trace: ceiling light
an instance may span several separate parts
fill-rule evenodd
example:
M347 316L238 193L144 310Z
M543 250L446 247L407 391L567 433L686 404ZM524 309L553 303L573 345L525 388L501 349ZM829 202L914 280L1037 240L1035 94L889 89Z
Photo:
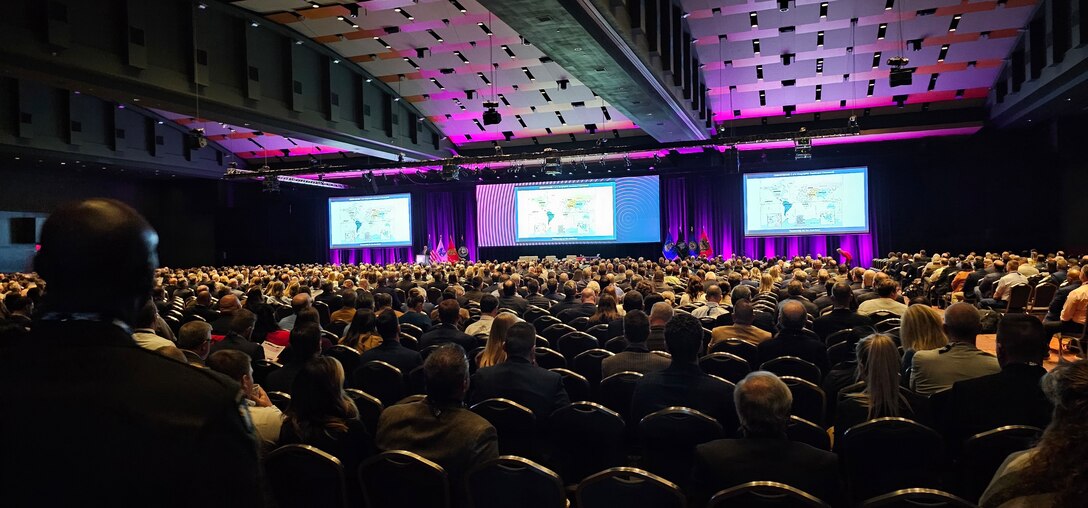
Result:
M311 2L311 7L316 9L321 7L320 4L319 4L315 2Z

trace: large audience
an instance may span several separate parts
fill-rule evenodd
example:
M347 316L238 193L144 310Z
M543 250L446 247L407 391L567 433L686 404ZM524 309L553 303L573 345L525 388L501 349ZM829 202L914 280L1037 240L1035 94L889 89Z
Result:
M607 467L638 466L681 489L689 506L706 506L718 492L754 481L780 482L834 506L851 506L901 488L922 487L944 490L986 507L1080 505L1088 495L1088 368L1081 345L1088 302L1088 260L1054 252L939 254L892 252L864 269L822 255L788 258L570 259L374 265L278 265L178 268L157 267L157 235L137 213L116 201L90 200L57 210L45 224L33 273L0 274L0 401L3 405L1 497L19 505L107 499L124 504L187 505L291 505L271 462L287 444L311 445L341 465L348 505L381 499L366 474L383 451L410 451L444 469L453 506L468 506L475 495L467 477L502 455L520 455L550 469L571 487ZM571 407L620 420L620 430L602 437L621 447L614 458L568 446ZM885 451L907 434L929 438L933 456L902 446L901 453L929 457L910 467L891 455L867 464L865 442L886 425ZM1002 462L980 466L973 452L995 441L987 434L1008 426L1031 435ZM979 349L979 336L995 334L996 355ZM77 467L60 482L55 475L64 461ZM1060 361L1048 373L1052 343Z

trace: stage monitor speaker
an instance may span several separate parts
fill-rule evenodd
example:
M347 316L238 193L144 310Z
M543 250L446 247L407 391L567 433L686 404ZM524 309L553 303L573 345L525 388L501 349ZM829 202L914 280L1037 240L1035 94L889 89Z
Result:
M36 220L32 217L27 218L9 218L10 240L10 244L37 244Z

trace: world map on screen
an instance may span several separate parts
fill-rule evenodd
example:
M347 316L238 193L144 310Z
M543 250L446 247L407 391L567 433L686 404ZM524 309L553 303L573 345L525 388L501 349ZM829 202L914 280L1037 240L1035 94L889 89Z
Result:
M830 228L843 226L843 193L844 181L842 175L830 174L778 180L774 183L761 188L759 195L759 214L757 218L760 229L797 228Z

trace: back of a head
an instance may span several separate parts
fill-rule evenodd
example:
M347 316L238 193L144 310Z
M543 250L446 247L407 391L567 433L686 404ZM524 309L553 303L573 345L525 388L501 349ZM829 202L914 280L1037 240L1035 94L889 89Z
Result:
M900 412L899 380L901 365L897 346L889 336L877 334L868 341L868 350L866 360L866 390L869 396L869 418L892 417L899 416Z
M853 293L850 285L844 282L839 282L834 285L832 289L832 296L835 304L839 306L845 306L849 305Z
M296 314L310 307L311 303L311 300L309 295L305 293L298 293L292 297L291 302L291 306L293 310Z
M212 370L225 375L231 379L240 383L243 377L250 374L251 370L251 360L248 354L238 350L230 349L222 349L208 356L206 362L206 366Z
M700 321L692 315L685 313L678 313L672 317L665 326L664 335L668 350L672 355L673 361L688 362L693 362L696 358L702 342L703 334L703 329Z
M376 330L383 340L398 340L400 329L398 319L394 311L386 309L376 316Z
M732 290L731 295L731 299L734 304L741 300L750 300L752 297L752 290L749 286L745 285L738 285Z
M596 292L592 289L591 285L587 285L587 286L581 293L582 303L596 303Z
M976 337L981 331L981 315L975 307L967 303L961 302L952 305L945 309L944 316L944 328L950 341L956 340L970 342L974 342Z
M250 311L243 309L238 309L233 315L230 321L229 328L231 332L241 335L245 335L253 329L257 321L257 315Z
M177 335L177 344L179 348L192 351L196 351L211 338L211 325L203 321L192 321L181 326Z
M736 325L751 325L755 319L755 312L753 303L747 299L744 299L734 302L733 318Z
M625 293L622 301L622 305L625 312L640 311L644 309L644 303L642 294L636 290L632 290Z
M524 322L518 322L508 329L504 347L508 357L515 357L527 359L531 358L534 353L536 334L535 329L531 324Z
M707 288L706 293L706 298L708 301L719 302L722 298L722 289L718 284L713 284Z
M136 320L133 324L138 328L153 328L157 322L157 318L158 314L156 305L153 300L149 299L141 308L137 315Z
M652 306L649 318L651 322L668 322L672 319L674 314L672 306L669 302L661 301L656 303Z
M800 303L796 301L785 301L782 305L779 315L779 322L782 328L788 330L799 330L803 328L806 322L806 312L804 306Z
M389 293L383 292L377 292L373 294L374 300L374 306L375 310L382 309L382 308L391 307L393 302L392 297Z
M45 302L54 310L65 312L99 312L133 323L136 314L154 286L153 273L158 264L158 235L142 216L132 208L115 200L96 198L62 206L53 212L43 225L40 234L40 248L34 259L34 270L49 284ZM110 284L100 284L99 277L109 276ZM96 291L86 291L93 286Z
M454 324L458 321L460 314L460 306L456 299L446 299L439 303L438 308L438 315L443 324Z
M1045 335L1042 323L1036 318L1028 314L1005 314L998 324L996 342L998 359L1005 365L1016 363L1029 363L1042 365L1045 358L1049 357L1049 338Z
M354 409L354 405L345 403L343 388L345 374L339 361L334 358L325 356L307 358L291 384L291 404L286 412L289 419L306 427L317 427L312 430L331 428L347 429L345 424L335 421L349 415Z
M775 374L764 371L756 371L750 373L736 385L734 392L734 401L739 420L745 434L750 437L780 437L784 435L788 424L792 401L792 395L788 387Z
M480 307L481 313L485 314L489 314L493 312L497 309L499 303L497 298L492 295L488 294L483 296L480 300Z
M222 313L228 314L232 313L241 308L240 302L236 296L232 294L228 294L219 299L218 303L219 309Z
M803 292L804 287L803 283L799 280L795 278L787 284L787 292L789 296L794 297L801 296Z
M643 343L647 340L649 333L649 320L647 315L640 310L633 310L627 312L623 318L624 334L625 339L630 343Z
M948 341L943 329L939 313L931 307L924 305L913 305L908 307L901 320L901 330L900 334L904 349L917 351L937 349L946 345Z
M433 350L424 363L427 395L431 402L442 404L459 402L463 399L465 386L467 386L469 369L468 361L464 351L459 345L452 343L446 343Z
M196 304L203 306L209 306L212 301L211 292L204 290L206 291L199 291L196 296Z
M340 295L342 300L343 307L348 308L355 308L357 301L358 297L358 293L356 291L349 289L341 291Z
M508 297L513 297L516 293L517 287L512 280L508 280L502 283L502 292L503 296Z
M876 284L876 291L878 295L883 298L889 298L893 297L897 288L897 284L894 280L887 278L880 281Z
M289 341L295 361L303 361L316 355L320 352L321 330L319 326L315 323L306 323L302 325L296 324L290 334Z

